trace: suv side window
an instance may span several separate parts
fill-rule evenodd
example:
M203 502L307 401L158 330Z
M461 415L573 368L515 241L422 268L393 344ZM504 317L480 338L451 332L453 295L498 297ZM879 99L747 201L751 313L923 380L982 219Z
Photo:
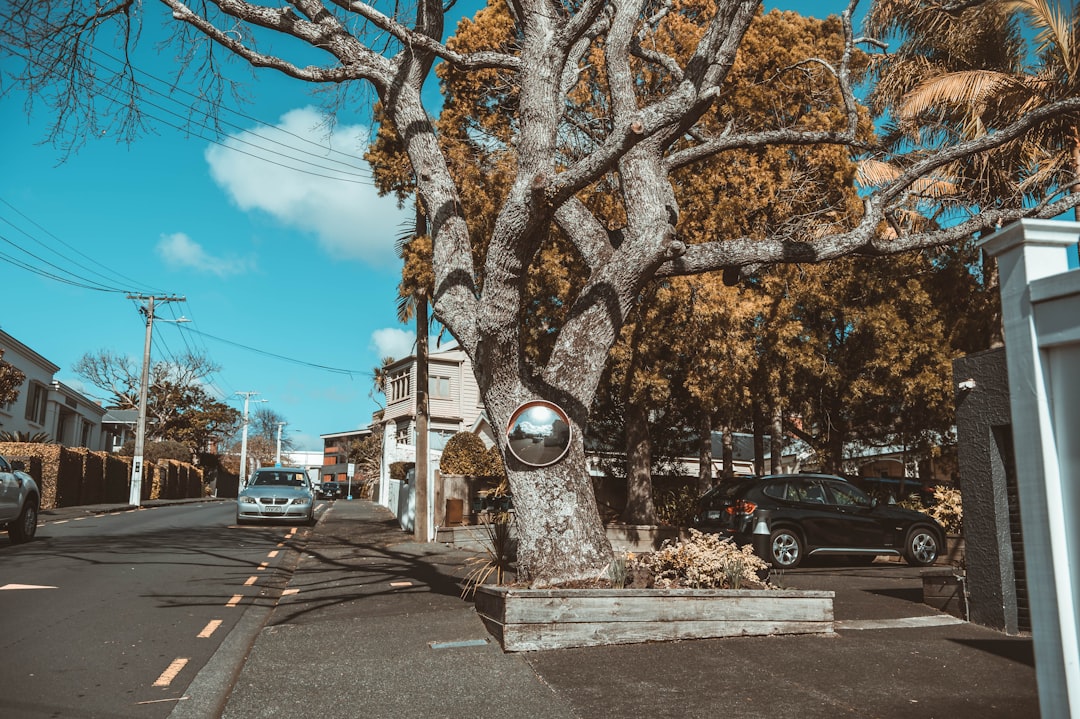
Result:
M826 482L832 496L832 503L841 506L870 507L870 501L861 491L854 487L838 482Z

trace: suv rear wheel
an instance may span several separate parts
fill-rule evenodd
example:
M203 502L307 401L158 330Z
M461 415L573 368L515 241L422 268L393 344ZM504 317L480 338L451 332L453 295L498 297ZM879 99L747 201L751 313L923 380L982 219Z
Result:
M785 569L798 567L803 558L803 544L801 539L795 531L784 528L773 530L770 536L770 561L775 567Z

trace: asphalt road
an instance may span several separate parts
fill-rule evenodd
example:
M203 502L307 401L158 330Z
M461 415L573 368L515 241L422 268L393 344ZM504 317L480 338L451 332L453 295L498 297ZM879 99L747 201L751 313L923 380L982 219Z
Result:
M36 541L15 546L0 538L0 702L0 717L168 717L193 678L216 655L235 665L219 667L226 679L234 673L244 655L218 651L237 626L246 637L232 639L245 647L277 600L297 557L291 546L302 541L309 529L284 526L235 527L235 508L230 501L178 505L53 521L40 525Z

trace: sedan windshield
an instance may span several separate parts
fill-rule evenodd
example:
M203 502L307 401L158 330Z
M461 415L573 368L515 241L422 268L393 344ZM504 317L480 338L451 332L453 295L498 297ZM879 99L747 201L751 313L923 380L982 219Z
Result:
M261 472L257 474L252 483L255 486L275 486L302 487L306 485L304 475L298 473L282 472Z

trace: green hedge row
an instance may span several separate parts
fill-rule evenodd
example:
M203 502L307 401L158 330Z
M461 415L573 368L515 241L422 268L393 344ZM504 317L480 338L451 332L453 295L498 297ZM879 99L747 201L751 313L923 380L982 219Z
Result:
M41 492L41 509L105 503L128 503L130 496L131 457L48 444L0 442L0 453L9 461L22 461L26 470L36 481ZM156 463L146 462L142 473L141 500L196 498L205 494L202 469L191 464L174 460L162 460Z

